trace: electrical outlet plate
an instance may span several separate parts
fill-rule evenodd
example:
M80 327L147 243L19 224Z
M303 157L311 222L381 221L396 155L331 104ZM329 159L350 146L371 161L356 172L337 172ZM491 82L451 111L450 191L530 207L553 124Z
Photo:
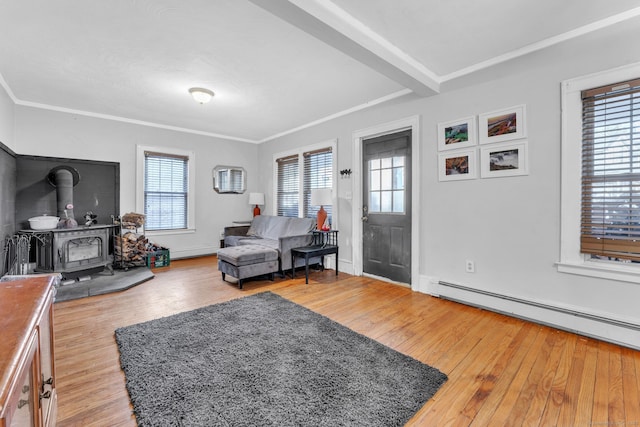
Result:
M466 262L465 266L466 272L473 273L475 272L475 265L474 261L468 260L466 260Z

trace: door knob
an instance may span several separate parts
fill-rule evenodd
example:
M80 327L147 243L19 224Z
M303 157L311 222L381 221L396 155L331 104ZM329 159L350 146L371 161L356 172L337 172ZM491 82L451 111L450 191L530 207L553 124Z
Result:
M368 220L368 216L364 216L360 219L364 222L367 222Z

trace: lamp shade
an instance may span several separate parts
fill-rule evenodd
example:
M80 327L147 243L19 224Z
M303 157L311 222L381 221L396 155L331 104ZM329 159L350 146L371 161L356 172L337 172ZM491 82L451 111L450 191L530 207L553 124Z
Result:
M322 189L311 189L311 198L310 202L312 206L332 205L332 190L329 188Z
M264 193L250 193L249 196L249 204L252 205L264 205L265 203L265 197Z

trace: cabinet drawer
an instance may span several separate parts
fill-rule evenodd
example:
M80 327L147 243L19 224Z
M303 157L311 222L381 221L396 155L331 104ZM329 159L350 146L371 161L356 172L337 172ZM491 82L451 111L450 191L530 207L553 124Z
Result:
M34 333L29 340L28 349L17 370L17 381L10 392L5 413L4 425L12 427L16 427L33 426L38 425L37 402L38 397L37 392L37 374L35 357L37 345L37 334Z

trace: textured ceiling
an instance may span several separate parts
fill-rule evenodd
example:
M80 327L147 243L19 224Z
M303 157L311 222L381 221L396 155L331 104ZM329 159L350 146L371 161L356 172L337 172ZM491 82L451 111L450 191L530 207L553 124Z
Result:
M0 0L0 81L17 104L111 118L254 142L263 141L336 115L412 92L425 97L438 93L443 82L516 56L597 30L604 31L623 21L639 19L640 0L545 0L531 1L357 0L131 0L93 1L65 0ZM194 102L186 91L193 86L204 86L217 93L212 102L203 106Z

